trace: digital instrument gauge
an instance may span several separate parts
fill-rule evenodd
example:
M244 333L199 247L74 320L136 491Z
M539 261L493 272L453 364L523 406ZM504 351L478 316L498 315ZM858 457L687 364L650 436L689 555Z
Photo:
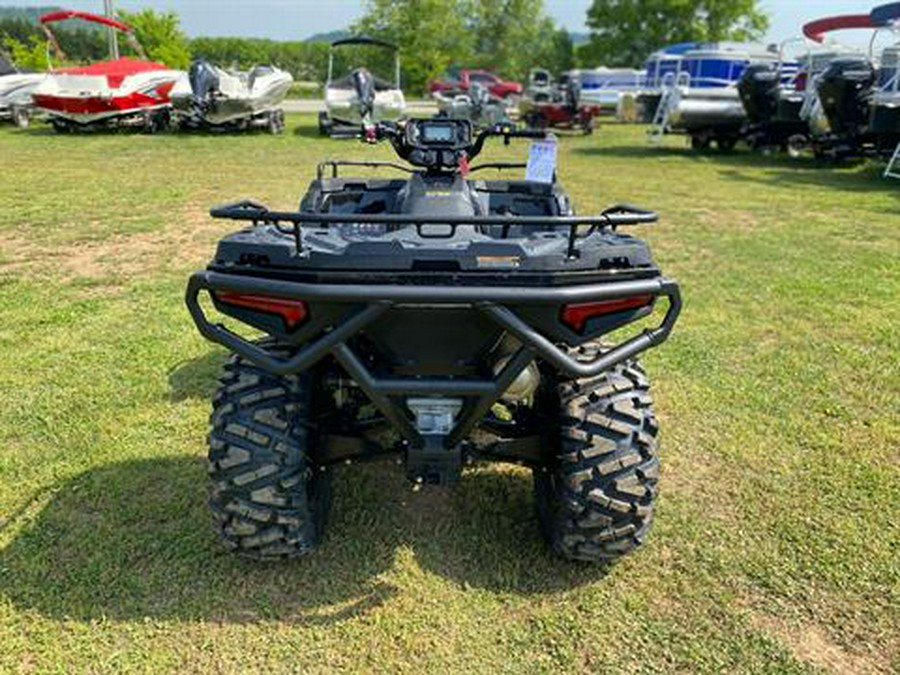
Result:
M422 124L420 128L421 138L422 142L429 144L452 144L456 139L456 129L455 125L443 123L429 123L427 124Z

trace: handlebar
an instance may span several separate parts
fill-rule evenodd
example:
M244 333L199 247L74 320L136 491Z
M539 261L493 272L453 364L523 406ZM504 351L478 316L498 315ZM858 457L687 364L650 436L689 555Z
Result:
M509 145L511 139L516 138L545 139L548 135L543 131L532 129L519 129L513 123L499 123L482 130L472 139L470 122L462 120L437 119L433 120L414 119L398 122L381 122L365 128L363 136L365 142L372 143L389 140L399 156L412 164L436 170L452 170L462 158L469 162L480 154L486 141L492 137L502 137L505 145ZM436 143L431 145L410 144L407 129L409 124L422 125L433 122L435 124L464 124L469 125L467 132L469 140L468 145L456 141L449 141L445 144Z

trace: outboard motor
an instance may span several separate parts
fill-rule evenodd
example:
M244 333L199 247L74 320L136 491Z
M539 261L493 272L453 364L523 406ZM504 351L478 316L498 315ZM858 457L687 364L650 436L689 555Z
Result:
M838 136L855 136L860 134L868 124L870 113L870 99L876 79L875 69L870 61L865 57L852 56L834 59L819 79L818 92L822 107L834 134Z
M469 87L468 94L471 106L471 116L472 120L479 120L490 100L490 94L487 88L478 83L474 83Z
M565 84L563 93L564 97L564 102L566 106L573 114L577 112L580 106L581 90L581 81L576 77L570 75Z
M781 77L777 65L772 63L755 63L747 66L738 84L738 90L750 124L762 124L772 122L777 113Z
M354 89L359 99L360 111L360 115L363 120L370 118L374 111L374 105L376 92L375 79L371 72L364 68L357 68L351 72L351 79L353 83Z
M211 94L219 90L220 82L219 76L217 70L207 61L203 59L198 59L193 62L190 67L188 76L193 94L193 100L195 107L201 110L205 110L212 102Z

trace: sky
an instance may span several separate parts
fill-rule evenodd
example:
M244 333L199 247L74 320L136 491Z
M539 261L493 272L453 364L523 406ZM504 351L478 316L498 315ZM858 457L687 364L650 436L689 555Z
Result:
M281 40L303 39L311 35L343 28L361 15L365 4L364 0L155 0L116 0L116 6L129 10L146 7L176 10L181 17L183 27L189 35L266 37ZM888 0L869 2L857 0L761 0L760 4L771 16L771 27L766 42L780 42L797 36L803 23L812 19L838 14L867 13L874 6ZM558 23L571 31L586 32L585 14L592 0L544 0L547 11ZM102 12L103 0L0 0L0 6L60 5L73 9ZM869 38L865 31L845 31L840 37L841 41L851 44L866 45Z

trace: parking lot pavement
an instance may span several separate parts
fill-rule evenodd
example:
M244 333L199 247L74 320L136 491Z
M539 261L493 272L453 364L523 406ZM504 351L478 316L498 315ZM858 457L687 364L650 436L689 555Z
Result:
M291 99L284 101L284 110L288 113L316 113L324 109L324 101L320 99ZM431 101L425 100L407 101L407 114L412 115L425 115L430 116L436 113L437 109L435 104Z

